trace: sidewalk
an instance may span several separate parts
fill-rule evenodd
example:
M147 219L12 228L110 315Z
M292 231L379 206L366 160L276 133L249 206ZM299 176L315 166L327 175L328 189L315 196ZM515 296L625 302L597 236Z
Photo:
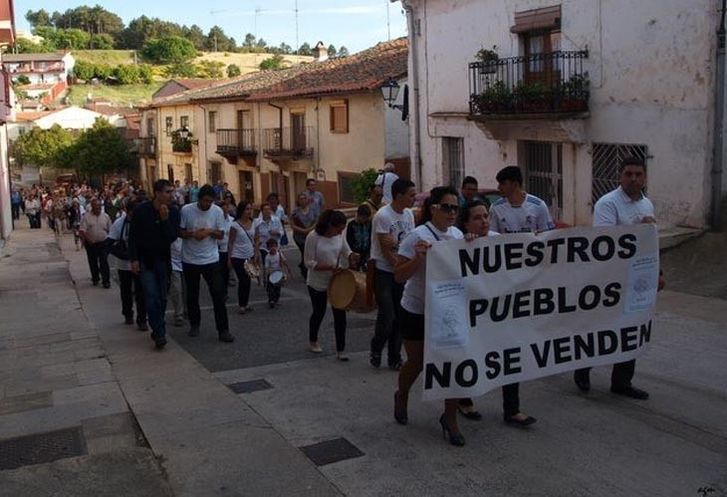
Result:
M19 226L5 247L0 264L0 495L13 497L57 495L132 496L170 496L171 492L157 460L149 449L129 408L96 332L89 326L72 283L68 268L50 229L32 230Z

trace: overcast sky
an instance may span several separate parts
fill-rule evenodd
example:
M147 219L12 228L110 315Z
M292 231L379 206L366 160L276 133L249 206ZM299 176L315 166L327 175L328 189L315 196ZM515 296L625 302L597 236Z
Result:
M62 0L15 0L16 22L19 29L28 30L29 26L24 15L29 10L45 9L50 13L84 5L100 4L106 9L119 15L127 24L131 19L144 15L188 25L197 24L206 32L215 24L220 26L240 44L246 33L250 32L264 39L270 44L278 45L283 42L295 47L296 38L294 9L296 0L212 0L202 1L164 0L143 1L137 0L92 0L85 2ZM326 45L333 43L337 48L344 44L352 53L364 49L388 38L387 19L387 8L389 13L391 38L406 36L406 22L399 2L391 3L387 0L298 0L299 45L306 41L313 45L321 39Z

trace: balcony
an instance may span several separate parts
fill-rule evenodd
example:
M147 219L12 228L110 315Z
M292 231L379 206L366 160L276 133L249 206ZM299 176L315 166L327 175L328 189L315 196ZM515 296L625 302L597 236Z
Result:
M171 133L172 148L172 152L187 155L192 153L192 134L189 132L187 137L181 136L180 130L176 130Z
M144 137L136 139L136 150L140 156L147 157L156 157L156 139L153 137Z
M216 152L223 157L236 161L238 157L245 156L254 156L257 152L257 148L255 144L255 129L217 129L216 133L217 141L217 145Z
M583 70L584 60L588 58L588 51L558 51L556 52L474 62L469 64L470 100L470 116L474 119L520 118L525 119L562 119L584 117L588 111L589 89L588 73Z
M264 130L264 146L263 148L265 156L271 160L296 160L310 158L313 156L313 149L310 143L313 135L313 127L304 127L286 128L273 128Z

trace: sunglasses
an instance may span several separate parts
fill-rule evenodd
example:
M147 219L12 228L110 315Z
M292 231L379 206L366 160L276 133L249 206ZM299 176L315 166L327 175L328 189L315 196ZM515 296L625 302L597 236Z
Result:
M446 214L455 213L459 212L459 206L454 204L434 204L433 206L437 208Z

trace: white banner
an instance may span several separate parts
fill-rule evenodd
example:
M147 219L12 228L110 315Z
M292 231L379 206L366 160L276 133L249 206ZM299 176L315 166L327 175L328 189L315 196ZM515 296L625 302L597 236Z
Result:
M659 270L659 255L656 226L645 225L564 229L535 234L523 233L481 238L471 242L461 241L435 242L427 254L424 371L424 400L478 396L498 386L529 380L585 367L609 364L633 359L643 352L651 338Z

